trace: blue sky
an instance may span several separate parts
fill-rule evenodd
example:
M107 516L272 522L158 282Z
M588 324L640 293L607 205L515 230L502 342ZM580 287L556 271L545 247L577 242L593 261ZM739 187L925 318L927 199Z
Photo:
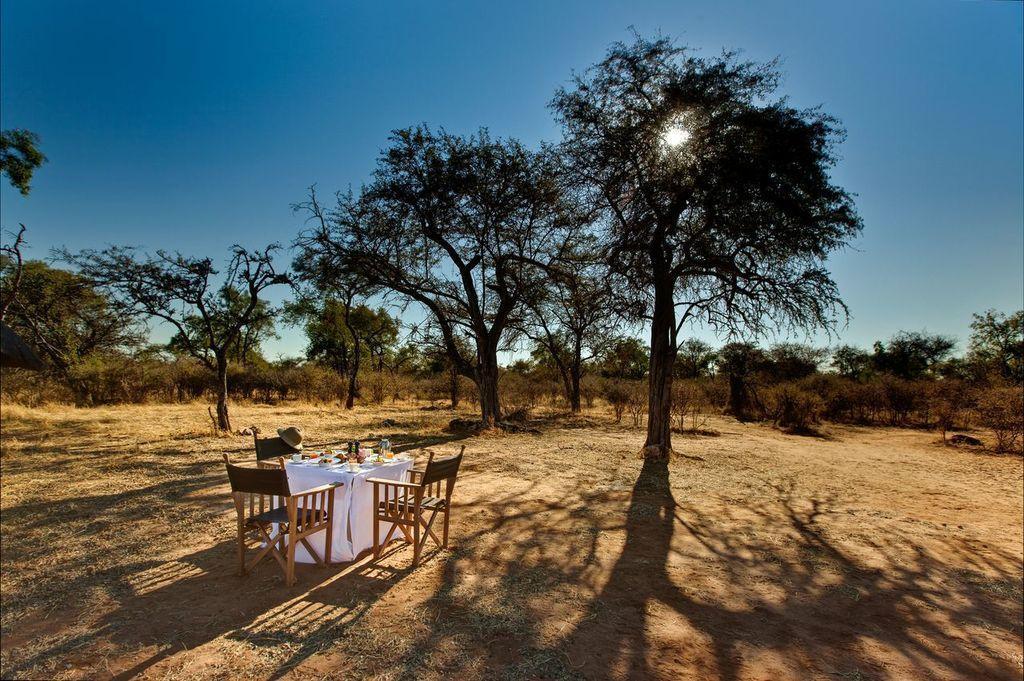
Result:
M301 225L289 208L312 182L327 192L365 181L390 130L424 121L466 134L480 127L533 144L558 137L547 104L557 85L603 56L609 42L628 38L629 25L649 36L658 30L709 54L737 47L753 60L781 57L786 75L783 90L797 106L819 105L842 120L849 133L834 179L856 195L866 229L854 248L833 258L832 269L853 317L841 340L866 346L903 328L951 334L965 342L971 313L991 307L1007 311L1024 307L1024 12L1020 3L888 2L713 2L317 3L308 2L140 3L4 1L0 7L0 126L35 129L50 160L38 173L31 196L25 200L5 184L0 191L0 221L6 230L26 223L34 257L42 257L52 245L78 248L127 243L199 254L224 255L232 243L257 246L273 241L289 243ZM298 330L281 328L281 339L267 345L268 355L300 355L305 340Z

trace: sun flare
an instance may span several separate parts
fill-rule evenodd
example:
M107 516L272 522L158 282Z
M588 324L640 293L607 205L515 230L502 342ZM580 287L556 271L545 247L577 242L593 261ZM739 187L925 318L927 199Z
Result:
M677 147L686 143L691 137L691 132L681 123L674 123L666 129L662 136L662 140L665 145L669 147Z

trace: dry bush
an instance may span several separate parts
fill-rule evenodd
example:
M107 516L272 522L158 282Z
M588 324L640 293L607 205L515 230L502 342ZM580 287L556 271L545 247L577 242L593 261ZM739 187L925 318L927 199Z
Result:
M978 401L978 411L982 424L987 428L991 429L996 440L996 451L1003 453L1012 453L1024 455L1024 390L1020 387L1000 386L986 391Z
M677 423L677 427L681 430L685 429L685 423L687 415L689 414L699 394L694 382L678 379L673 382L672 391L672 401L671 416Z
M728 405L729 397L729 387L727 378L719 375L709 380L705 380L700 384L703 401L714 409L719 412L725 410Z
M634 428L640 426L649 406L649 397L647 387L643 382L638 381L632 383L627 407L632 418Z
M964 381L957 379L947 379L936 383L929 392L930 411L934 416L936 424L941 431L944 442L947 431L956 428L958 423L962 423L966 420L967 414L975 399L970 386Z
M397 403L400 401L413 398L413 389L414 379L409 373L391 371L390 374L390 390L392 403Z
M632 395L631 382L621 379L607 379L602 382L602 397L612 406L616 423L621 422L623 416L630 402Z
M762 398L765 411L777 426L795 432L810 432L813 425L819 422L824 405L824 401L816 394L797 383L789 383L770 387L763 391Z
M673 384L673 394L672 417L677 423L677 430L695 432L706 429L707 421L706 411L708 406L708 402L705 389L710 382L692 379L688 380L677 379ZM687 429L686 420L689 416L691 425Z
M589 409L594 407L596 398L600 396L601 392L601 379L597 376L588 374L582 377L580 383L580 393L583 404Z
M339 401L343 401L347 395L347 383L344 377L332 370L314 363L307 363L287 371L287 393L290 397L313 403Z
M888 415L889 426L902 426L907 425L911 414L919 407L921 402L920 387L915 382L890 376L882 378L881 384L885 400L884 407Z
M22 369L3 368L0 372L0 401L5 407L15 404L31 407L37 407L49 403L60 403L66 404L74 402L74 396L66 385L53 379L46 374Z
M499 386L499 395L505 414L512 419L524 419L538 406L549 391L549 387L543 381L519 374L510 372L502 375Z
M369 371L361 377L361 385L363 394L372 404L377 405L382 404L390 392L391 384L390 377L387 372L379 371Z

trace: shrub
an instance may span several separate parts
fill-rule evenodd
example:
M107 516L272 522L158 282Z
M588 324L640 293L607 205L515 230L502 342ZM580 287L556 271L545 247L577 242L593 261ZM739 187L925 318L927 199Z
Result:
M639 381L632 383L627 406L633 421L633 426L637 427L641 425L645 413L649 405L649 399L647 387L644 383Z
M886 376L882 381L882 388L885 400L885 407L889 415L889 424L893 426L906 425L909 416L919 404L919 387L910 381L890 376Z
M391 383L390 378L386 372L380 371L370 371L362 377L362 388L372 404L378 405L384 402L391 389Z
M824 403L820 396L798 384L784 384L765 390L764 406L767 413L777 426L797 432L808 432L812 425L819 422Z
M963 419L973 400L972 391L967 383L958 379L946 379L935 383L929 393L930 413L934 415L936 424L941 431L944 441L948 430L955 428L959 420Z
M582 377L580 383L580 392L582 400L587 409L593 408L596 399L599 395L601 391L601 380L596 376L588 374Z
M602 391L602 397L612 406L616 423L620 422L632 396L629 382L623 379L607 379L603 382Z
M517 373L507 372L502 375L499 387L503 409L508 415L518 418L525 418L537 406L548 391L548 387L544 381Z
M1024 388L1004 386L992 388L984 393L978 401L978 412L984 426L992 430L996 440L996 451L1003 453L1014 453L1024 455Z

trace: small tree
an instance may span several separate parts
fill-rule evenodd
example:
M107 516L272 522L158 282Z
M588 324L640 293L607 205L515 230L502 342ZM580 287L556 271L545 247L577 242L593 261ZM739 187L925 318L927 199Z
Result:
M867 351L851 345L843 345L836 348L832 354L832 366L840 376L856 380L863 380L870 374L872 365L872 355Z
M609 378L637 380L646 377L650 364L650 358L647 347L635 337L629 336L611 338L601 360L601 372L604 377Z
M250 251L236 245L225 269L222 283L217 287L212 280L218 273L209 258L195 258L159 251L153 256L138 253L134 248L113 246L102 251L86 250L76 254L61 250L61 258L76 265L89 281L109 292L119 309L142 318L156 318L173 326L180 346L217 376L217 427L222 430L231 430L228 406L228 369L232 352L249 327L261 319L261 294L270 286L289 283L288 275L276 272L272 257L278 246L272 245L260 251ZM226 292L237 288L237 296Z
M765 365L764 352L751 343L743 342L734 342L726 345L719 351L718 364L718 371L728 377L729 385L729 404L728 411L738 420L746 422L750 417L754 375Z
M794 329L832 326L843 307L836 286L823 266L828 254L846 244L862 228L850 195L830 182L829 169L835 162L834 148L843 135L835 120L815 109L797 110L775 96L780 76L774 64L742 63L729 54L716 58L698 58L665 39L650 41L638 37L632 45L613 44L605 59L556 94L552 105L564 129L563 155L569 178L589 191L589 200L604 219L608 263L614 263L615 288L624 294L619 309L650 323L649 416L644 455L660 459L671 453L671 389L679 329L691 320L700 320L716 329L758 334L778 325Z
M875 342L872 363L874 370L900 378L910 380L921 378L931 374L937 366L949 357L956 344L955 340L949 337L918 332L909 332L903 331L892 337L887 343Z
M712 373L717 354L712 346L698 339L690 338L680 344L677 353L675 372L676 378L689 379L695 379L710 376Z
M566 399L573 414L581 411L581 382L589 364L608 349L620 320L612 310L610 289L603 269L595 258L593 248L580 248L564 256L560 262L546 270L549 285L535 289L535 296L526 302L527 311L519 325L519 331L546 352L562 381Z

